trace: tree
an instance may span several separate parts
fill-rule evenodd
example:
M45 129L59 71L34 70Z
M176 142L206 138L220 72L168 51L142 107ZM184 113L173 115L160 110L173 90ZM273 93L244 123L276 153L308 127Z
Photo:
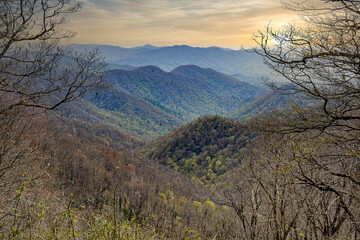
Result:
M344 238L349 237L355 239L360 235L360 221L359 216L360 198L359 193L360 181L359 166L360 131L360 37L359 33L360 25L360 1L352 0L334 0L328 1L316 0L290 1L285 2L286 8L299 12L303 22L299 25L289 25L279 30L273 30L270 25L265 32L260 32L254 37L259 47L253 50L262 56L264 61L268 66L286 79L290 84L280 86L274 83L268 83L275 90L285 90L300 93L313 102L306 108L295 107L276 115L272 114L266 116L258 125L263 125L262 129L288 140L281 146L274 147L275 156L271 162L275 171L270 177L274 177L278 170L286 169L286 175L290 179L287 183L288 187L299 189L298 193L303 197L304 201L302 206L307 212L299 212L300 216L309 216L308 222L297 221L297 226L313 226L304 228L307 238L317 239L327 239L337 237ZM275 189L270 185L263 190L269 191ZM283 151L287 152L284 158ZM270 159L271 155L265 158Z
M291 90L301 93L316 102L310 109L294 109L289 115L293 116L293 122L284 125L281 130L290 132L295 131L304 131L310 129L314 129L344 138L349 139L357 138L360 128L359 124L360 116L360 87L359 83L360 73L360 19L360 1L354 0L304 0L300 1L290 0L284 3L285 7L299 13L303 21L300 25L289 25L279 30L273 30L270 25L264 33L260 31L254 38L258 46L255 52L261 55L266 65L288 80L291 84L284 86L277 86L270 82L271 87L278 90ZM341 127L342 132L332 131Z
M0 238L14 238L22 231L31 227L38 218L38 194L42 194L40 185L45 183L39 181L48 171L44 158L49 158L48 146L52 141L45 128L46 120L40 110L53 110L62 104L76 99L88 92L104 86L99 73L104 66L99 60L97 51L86 54L78 54L58 45L60 40L70 38L73 34L60 28L66 21L66 16L75 13L80 10L81 4L74 0L0 0L0 183L0 233ZM32 188L31 194L24 197L23 192L27 188Z
M0 179L15 167L19 166L19 160L28 159L34 149L26 146L39 140L35 137L40 129L33 131L31 126L36 110L53 110L62 104L76 99L82 96L87 92L104 86L98 73L104 65L99 60L96 51L85 54L77 54L57 44L59 40L71 37L73 33L62 30L61 25L65 23L67 15L75 13L80 10L81 4L74 0L2 0L0 4L0 137ZM13 151L17 152L16 156L9 154Z
M59 40L71 37L73 33L62 30L60 26L66 22L66 16L80 10L81 4L74 0L2 0L0 4L0 137L0 178L13 167L17 165L18 157L4 157L11 152L10 147L15 145L10 141L21 142L25 136L35 135L28 132L31 120L17 119L26 116L34 115L36 109L53 110L62 104L76 99L82 96L87 92L104 86L98 73L103 66L99 59L96 51L85 54L77 54L57 44ZM27 154L21 153L23 157Z
M87 92L103 86L98 75L99 70L103 67L96 51L86 54L77 54L57 44L59 40L71 37L72 33L64 30L60 27L66 22L66 16L75 13L80 10L81 4L74 0L2 0L0 4L0 111L2 118L13 109L20 107L54 110L60 105L82 96Z

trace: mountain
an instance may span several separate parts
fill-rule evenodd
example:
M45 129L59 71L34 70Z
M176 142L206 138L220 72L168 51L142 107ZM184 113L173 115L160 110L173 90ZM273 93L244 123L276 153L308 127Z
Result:
M302 106L309 104L297 94L291 93L293 94L289 94L278 92L271 91L248 103L244 106L228 114L227 116L234 119L239 120L243 120L277 109L284 109L291 106L292 104L296 104Z
M74 44L69 46L77 50L89 50L95 48L99 48L106 61L111 63L132 65L133 66L138 66L155 65L166 71L170 71L181 65L186 65L190 64L199 66L205 68L211 68L217 71L229 74L240 74L246 78L250 78L253 81L257 82L257 78L264 76L274 78L275 81L278 77L271 77L271 73L268 68L264 65L260 57L257 55L244 50L234 50L215 47L202 48L198 47L193 47L185 45L179 45L163 47L156 47L146 45L142 47L128 48L124 48L115 46L101 45L84 45Z
M96 95L88 96L80 100L65 105L60 108L60 113L69 113L76 120L91 124L98 124L105 123L120 130L139 138L147 140L162 136L189 121L205 115L225 115L241 107L265 93L264 89L242 82L230 76L218 72L212 69L206 69L193 65L179 66L171 72L166 72L155 66L140 67L133 70L123 70L117 69L104 72L102 79L112 85L108 88L98 91Z
M159 136L164 135L175 128L180 126L183 122L177 118L165 112L157 107L146 101L113 88L98 91L97 96L88 96L75 102L69 103L61 107L61 111L65 112L69 109L73 119L93 124L105 123L128 133L134 136L144 139L152 139Z
M254 86L240 81L237 79L225 74L216 71L210 68L201 68L195 65L187 65L185 66L180 66L173 70L171 73L185 77L190 78L197 79L203 82L208 86L219 91L223 94L228 95L235 95L239 92L243 92L244 97L247 91L250 95L254 89Z
M254 136L251 132L247 131L246 127L239 122L231 119L218 116L207 116L198 119L185 125L158 139L154 142L145 147L146 156L150 159L168 166L178 171L186 173L198 179L204 183L210 181L223 174L240 163L242 158L241 149L245 147L250 143Z
M107 64L107 68L110 70L116 69L127 70L133 70L137 68L137 67L132 66L128 65L124 65L112 64Z
M119 70L112 70L105 73L104 78L112 84L115 89L122 91L142 99L183 121L189 121L201 116L218 114L224 115L241 107L265 93L264 89L239 81L232 77L219 73L212 69L205 69L191 65L180 67L171 72L166 72L155 66L151 66L141 67L131 71Z
M252 77L247 76L247 77L240 73L235 73L237 74L231 74L231 76L239 80L240 81L241 81L257 86L264 87L265 85L262 80L258 77Z

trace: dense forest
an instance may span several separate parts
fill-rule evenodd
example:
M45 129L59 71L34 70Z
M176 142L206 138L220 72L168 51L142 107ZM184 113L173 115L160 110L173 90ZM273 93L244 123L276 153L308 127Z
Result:
M189 65L185 66L181 66L168 73L155 66L150 66L140 67L132 71L118 70L112 70L105 73L103 77L117 89L147 101L162 110L184 121L189 121L204 115L225 114L243 106L247 102L251 101L265 93L265 90L240 81L230 76L215 71L211 69L203 69L196 66Z
M154 66L148 66L127 70L106 70L110 68L103 63L104 69L100 68L103 72L101 81L106 84L104 88L98 89L95 94L87 94L82 99L59 105L59 112L64 115L68 115L77 120L96 124L104 122L137 137L149 140L166 134L184 124L201 116L218 114L225 115L249 102L255 101L257 97L267 91L262 88L241 82L229 76L210 69L205 69L195 66L180 66L169 74Z
M360 3L354 0L312 1L285 1L284 6L301 14L305 27L290 25L274 31L270 26L253 37L258 46L252 50L269 68L287 80L287 84L267 81L270 91L243 82L209 68L201 68L194 65L179 66L171 72L166 72L155 66L149 66L119 70L102 62L98 50L77 53L73 48L59 45L59 40L70 38L72 34L62 29L65 16L76 14L82 5L74 0L30 0L26 1L0 1L0 239L253 239L296 240L315 239L360 239L360 145L359 48ZM160 50L151 46L145 46L151 50Z
M148 146L149 150L146 151L149 159L156 161L168 166L174 170L190 174L193 181L199 181L203 183L207 183L217 179L227 171L241 163L242 155L241 149L249 145L251 141L254 137L253 133L248 131L244 125L233 120L217 116L200 118L193 122L187 124L160 138L153 142Z

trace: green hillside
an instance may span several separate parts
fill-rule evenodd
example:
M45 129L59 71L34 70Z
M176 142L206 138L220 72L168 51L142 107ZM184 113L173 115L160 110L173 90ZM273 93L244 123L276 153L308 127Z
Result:
M206 183L223 174L240 163L242 158L241 149L249 144L252 138L254 137L252 133L248 132L245 126L239 122L226 118L218 116L208 116L200 118L177 129L165 136L158 139L153 143L146 146L145 151L148 157L153 160L169 166L178 171L186 173L194 177L198 178L201 182Z
M70 114L73 118L93 124L106 123L124 131L134 136L146 139L152 139L159 136L164 135L175 128L181 125L182 121L151 104L139 98L130 95L115 89L110 88L98 92L97 96L90 96L85 99L81 99L75 102L62 106L60 111L65 112L69 109L70 110Z
M210 68L201 68L195 65L185 65L183 66L179 66L170 73L174 74L189 78L196 79L204 83L213 89L215 89L223 95L233 96L237 96L242 95L238 98L246 102L250 99L254 99L254 90L254 86L247 83L241 81L228 75L218 72ZM260 93L265 93L265 89L257 88L259 94L255 94L257 97Z
M115 88L137 97L141 98L182 120L187 121L193 120L200 116L217 114L224 115L241 107L248 102L253 100L265 92L263 89L239 81L229 76L222 74L210 69L204 69L193 66L184 66L170 73L162 71L159 67L152 66L138 68L132 71L116 70L109 71L104 75L105 79L113 84Z
M250 102L244 106L228 114L227 116L234 119L239 120L243 120L277 109L283 109L287 107L291 107L292 104L297 104L301 106L305 106L307 101L303 99L298 95L283 94L279 92L269 92Z
M153 66L142 67L134 70L112 70L104 73L104 80L110 84L109 88L97 91L96 95L89 95L83 99L60 107L61 113L70 112L70 116L78 120L96 124L104 122L120 129L134 136L148 140L164 135L187 122L206 115L226 115L252 101L262 94L265 90L240 81L230 76L217 72L212 69L205 69L192 65L179 67L170 73L165 72L158 68Z

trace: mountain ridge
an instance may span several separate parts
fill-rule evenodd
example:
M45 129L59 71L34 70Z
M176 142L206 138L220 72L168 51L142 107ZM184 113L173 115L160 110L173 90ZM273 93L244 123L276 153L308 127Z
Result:
M112 70L107 72L103 77L108 81L112 83L114 87L129 94L143 99L185 121L189 121L201 116L218 114L223 115L242 106L246 103L253 100L265 92L265 90L240 81L230 76L219 73L212 69L205 69L195 66L190 65L183 66L171 72L166 72L156 66L144 66L130 71L122 70Z
M246 50L238 50L226 49L218 47L193 47L186 45L179 45L158 47L145 45L145 46L129 48L124 48L119 46L97 45L87 45L73 44L68 47L81 51L99 48L105 58L105 61L121 65L129 65L137 67L149 65L155 65L166 71L171 71L178 67L178 66L192 64L205 68L212 68L217 71L227 74L239 74L245 77L243 80L249 77L249 82L257 82L262 76L269 76L275 80L279 77L271 76L270 70L262 63L261 57Z
M145 153L148 158L156 162L166 165L175 170L189 175L204 184L211 182L231 169L239 165L243 157L240 149L244 149L250 145L255 135L249 131L245 125L238 121L229 118L218 116L204 116L188 123L180 127L148 144L143 148Z

